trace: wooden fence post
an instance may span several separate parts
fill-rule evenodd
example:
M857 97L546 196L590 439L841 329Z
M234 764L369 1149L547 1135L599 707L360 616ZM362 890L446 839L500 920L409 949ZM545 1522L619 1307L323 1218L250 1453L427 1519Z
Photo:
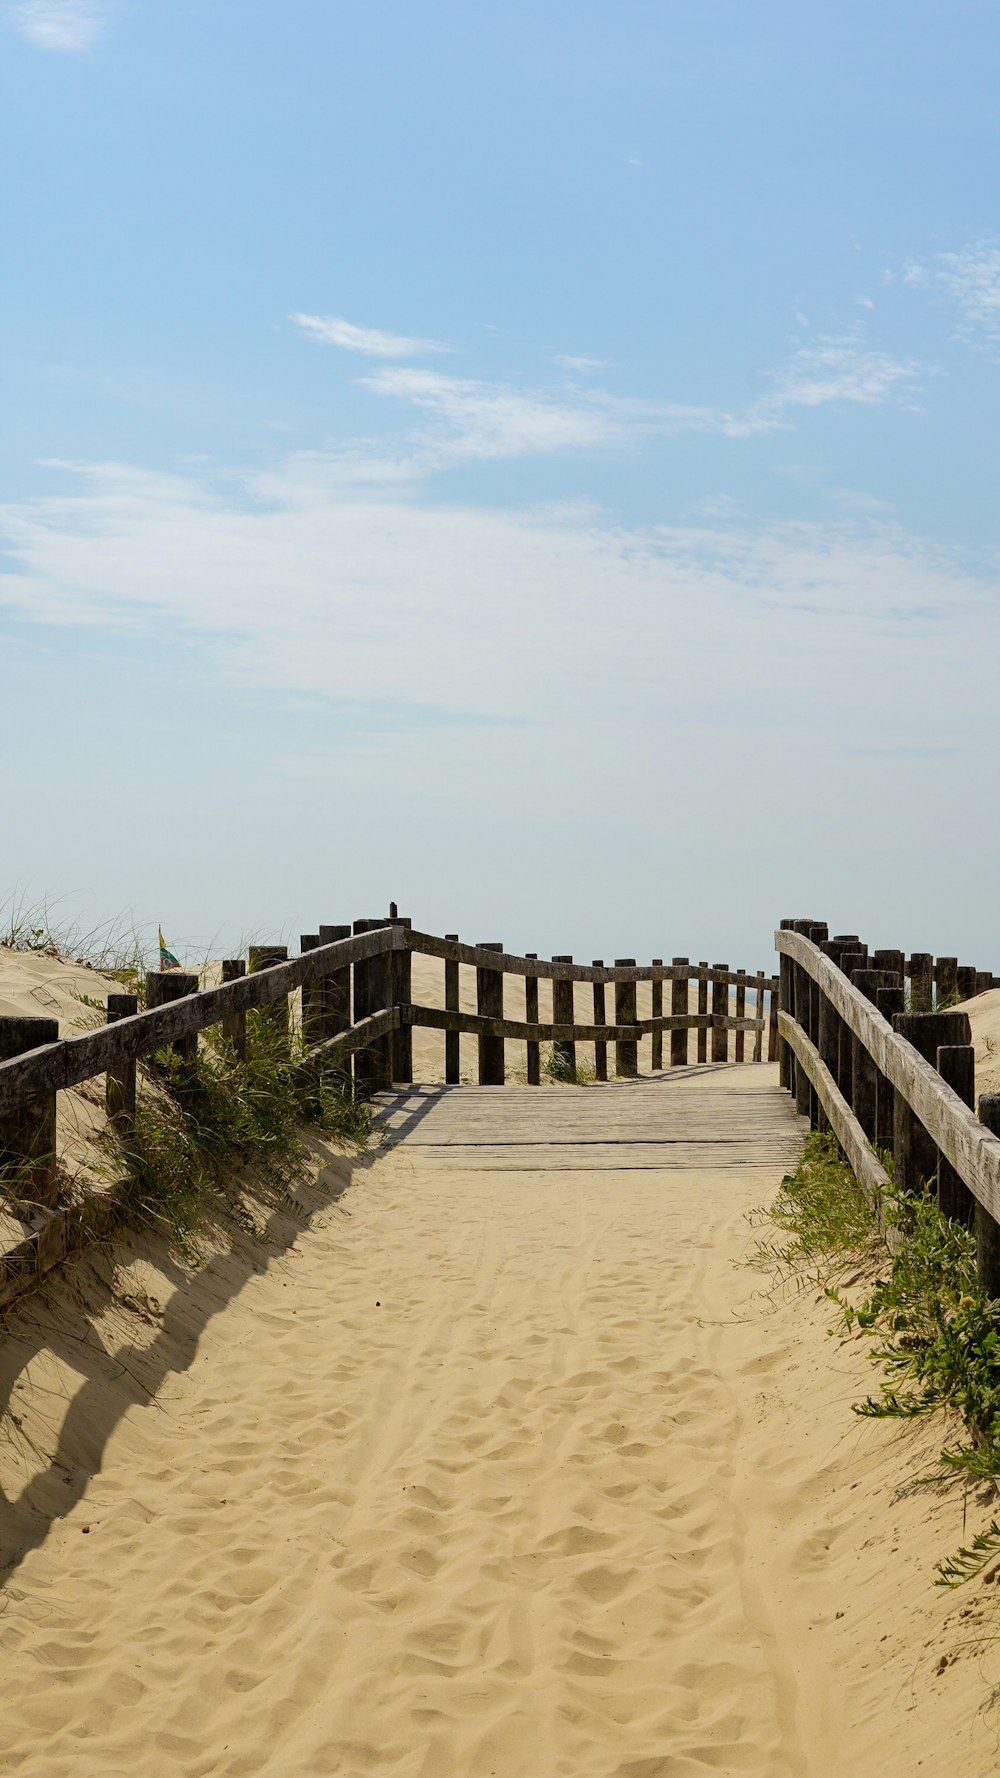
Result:
M321 982L317 979L303 982L301 989L301 1036L304 1049L309 1049L322 1040L323 1030L323 998ZM300 954L319 948L320 939L317 934L300 935Z
M353 970L353 1023L356 1024L380 1010L388 1003L389 984L386 957L382 955L356 961ZM385 1039L379 1038L355 1052L353 1058L355 1095L363 1100L391 1086L391 1051ZM353 922L353 931L356 936L380 929L388 923L384 918L362 918Z
M707 1018L709 1003L709 986L707 972L704 976L699 973L697 993L697 1012L700 1018ZM699 1025L697 1032L697 1044L696 1051L698 1064L703 1064L707 1061L708 1049L708 1029L703 1025ZM698 965L699 971L708 971L709 966L707 961L701 960Z
M274 1001L259 1009L261 1031L266 1033L275 1059L288 1059L291 1053L289 997L283 994ZM256 973L287 961L289 948L285 945L252 945L248 947L248 973Z
M839 1089L846 1100L853 1105L853 1036L845 1020L841 1019L839 1026L838 1058L836 1076ZM839 967L850 981L855 971L867 967L867 953L863 950L845 951L841 955Z
M892 1084L879 1069L877 1076L876 1091L876 1121L875 1144L878 1148L892 1155L894 1142L894 1109L895 1093ZM899 985L894 987L879 987L876 994L876 1008L889 1025L894 1025L895 1016L905 1011L905 994L901 980Z
M735 1015L738 1021L746 1017L746 971L741 970L737 972ZM745 1059L745 1033L739 1029L735 1034L735 1062L742 1063Z
M340 967L321 978L323 1033L325 1038L334 1037L349 1027L351 1020L351 971L349 964ZM319 933L320 946L326 946L348 938L352 935L350 924L320 924Z
M933 991L933 959L930 953L912 953L909 964L910 990L909 1010L911 1014L928 1012L932 1009Z
M977 995L991 990L993 983L992 972L981 972L976 970L976 986L975 991Z
M938 1152L933 1140L910 1108L902 1094L895 1093L893 1149L896 1181L901 1190L916 1192L924 1190L938 1170ZM967 1013L954 1011L896 1014L892 1027L904 1038L936 1069L938 1048L970 1045L971 1029Z
M605 984L601 982L593 982L593 1017L595 1025L606 1025L606 999ZM595 1052L595 1079L600 1082L606 1082L608 1078L607 1055L607 1041L596 1040L594 1048ZM594 958L592 966L596 968L604 968L603 960Z
M728 1033L724 1025L720 1026L719 1021L728 1017L729 1007L729 987L727 979L719 980L719 972L728 977L729 967L728 963L715 963L713 967L712 993L711 997L712 1029L711 1058L713 1063L728 1062Z
M146 1006L150 1009L172 1003L199 991L199 977L197 973L172 970L160 972L146 972ZM197 1060L198 1051L198 1033L194 1033L174 1040L170 1046L176 1056L186 1062ZM287 1034L287 1000L285 1006L285 1029Z
M5 1177L19 1196L47 1207L54 1205L57 1189L56 1131L56 1091L53 1087L0 1118L0 1177ZM59 1041L58 1021L47 1017L19 1016L0 1016L0 1061L6 1061L34 1049Z
M478 1040L479 1068L479 1084L503 1086L505 1077L505 1047L503 1037L480 1036ZM481 1016L497 1019L503 1019L503 972L489 968L477 967L477 1010ZM483 942L478 948L502 953L503 946L501 941Z
M391 951L386 958L389 977L389 1005L409 1007L412 1003L412 953L408 948ZM391 1058L391 1078L394 1083L409 1085L413 1082L413 1027L409 1024L402 1024L389 1034L389 1047ZM412 929L412 919L393 913L390 918L390 925L407 930Z
M554 977L552 981L552 1024L574 1024L574 984L572 979ZM576 1049L573 1040L561 1040L553 1043L552 1050L553 1072L556 1078L575 1079L576 1071ZM573 963L572 954L559 954L552 957L553 963Z
M977 1200L975 1207L975 1226L977 1265L977 1278L980 1286L990 1298L1000 1298L1000 1226ZM978 1104L978 1118L993 1135L1000 1137L1000 1093L981 1094Z
M777 992L773 987L770 991L768 1026L768 1039L767 1062L772 1063L777 1062L779 1055L779 1028L778 1019L779 1001Z
M134 1059L120 1061L106 1071L105 1101L107 1117L123 1134L134 1127L136 1107L136 1063ZM131 993L109 993L107 997L106 1023L110 1025L138 1013L138 995Z
M793 960L782 952L779 956L779 986L780 1006L789 1016L794 1016L794 989ZM794 1066L793 1053L789 1044L782 1038L779 1043L779 1074L781 1087L794 1092ZM780 930L791 930L794 922L790 919L781 919Z
M673 978L671 984L670 1011L672 1017L687 1016L689 1011L689 977L687 973L689 962L688 957L672 957L672 967L684 969L684 975ZM670 1034L670 1067L687 1066L689 1051L689 1033L687 1028L674 1028Z
M760 1063L763 1058L763 1043L765 1014L764 995L765 991L763 985L765 978L763 970L758 970L752 986L755 992L755 1010L756 1028L754 1034L753 1059L754 1063Z
M978 973L975 966L960 966L957 970L957 990L959 1001L964 1002L976 997L978 991L977 986Z
M637 989L635 981L615 981L615 1024L626 1025L635 1023L637 1018ZM616 1077L621 1078L636 1078L638 1074L638 1041L616 1040ZM635 968L635 958L615 958L615 968Z
M651 1072L661 1072L663 1065L663 1029L654 1029L651 1035ZM651 979L651 1018L654 1020L663 1016L663 980ZM651 962L654 969L662 966L663 959L652 958Z
M223 1041L231 1047L240 1063L245 1061L247 1052L246 1017L245 1010L226 1014L221 1023ZM222 980L223 984L244 978L247 971L246 961L241 958L222 959Z
M527 1023L537 1024L539 1020L539 979L535 976L525 977L525 1018ZM529 1040L526 1045L526 1073L527 1085L540 1086L540 1046L538 1042ZM537 960L537 953L525 953L531 961Z
M459 1084L461 1079L460 1064L460 1052L461 1034L457 1031L448 1031L445 1035L445 1084ZM444 988L445 1010L460 1011L459 982L459 963L453 960L444 960ZM447 940L458 943L459 934L445 934ZM530 1081L530 1048L529 1044L529 1085Z
M944 1155L939 1150L937 1172L937 1195L939 1208L944 1215L968 1227L974 1226L976 1198ZM943 1079L970 1108L975 1108L975 1054L974 1045L939 1046L936 1056L936 1066Z
M936 998L935 1003L936 1010L944 1010L956 1003L958 998L958 957L938 957L935 963Z

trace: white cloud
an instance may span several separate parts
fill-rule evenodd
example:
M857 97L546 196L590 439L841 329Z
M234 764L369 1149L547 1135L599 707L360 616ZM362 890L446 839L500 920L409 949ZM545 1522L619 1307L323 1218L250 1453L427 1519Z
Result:
M375 393L400 399L429 413L444 424L442 434L424 439L420 454L425 465L468 458L498 459L605 445L620 445L629 439L634 417L601 399L567 403L540 393L519 391L504 385L451 377L432 371L409 367L386 367L361 380Z
M1000 346L1000 246L991 240L980 240L956 252L940 252L929 266L911 261L904 271L905 283L937 286L954 302L959 313L958 337L975 345Z
M335 345L347 350L378 358L399 358L447 351L446 347L437 342L410 336L395 335L377 329L361 327L339 317L293 313L289 318L311 338L320 343Z
M115 8L108 0L20 0L7 8L7 16L14 28L30 42L46 50L79 53L92 46L107 28Z
M751 417L777 422L787 409L797 407L811 408L830 403L845 402L872 406L895 400L909 406L913 405L920 368L913 359L899 360L886 353L867 348L856 334L837 337L822 336L813 344L799 349L781 371L774 374L772 393L751 412Z
M555 356L553 362L562 368L572 371L586 374L602 369L608 368L606 361L583 355L560 354Z
M662 720L664 675L691 697L741 698L748 662L769 663L769 673L792 654L807 664L809 722L884 719L891 694L879 678L879 641L890 638L900 713L919 707L922 723L949 707L952 666L965 677L993 653L982 645L983 626L998 626L995 576L884 524L746 526L723 508L715 525L625 527L587 508L526 510L460 506L390 490L378 495L321 481L315 460L291 457L277 476L219 489L206 479L147 474L114 464L84 469L70 493L0 507L0 531L14 569L0 577L0 604L35 624L113 628L196 641L215 671L293 693L462 711L473 698L479 717L534 724L543 717L580 724L623 719L653 731ZM794 718L796 693L789 689L781 720ZM550 669L560 659L557 693Z

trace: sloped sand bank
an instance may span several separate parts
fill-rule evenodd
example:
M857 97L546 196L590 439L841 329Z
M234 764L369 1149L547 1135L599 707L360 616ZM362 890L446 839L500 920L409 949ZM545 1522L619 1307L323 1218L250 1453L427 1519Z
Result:
M829 1305L762 1300L760 1277L735 1266L749 1242L743 1211L774 1192L774 1175L748 1168L696 1174L470 1173L423 1164L403 1146L357 1169L319 1154L312 1220L272 1216L270 1253L241 1236L196 1273L139 1249L116 1279L93 1258L20 1307L0 1348L0 1377L16 1421L3 1421L1 1528L9 1571L0 1617L2 1770L38 1778L333 1778L704 1778L708 1774L906 1778L923 1771L982 1778L999 1764L996 1719L983 1711L1000 1659L975 1639L1000 1623L990 1583L951 1596L931 1586L933 1561L961 1540L961 1499L909 1487L938 1446L940 1430L858 1422L848 1405L871 1381L861 1347L828 1340Z

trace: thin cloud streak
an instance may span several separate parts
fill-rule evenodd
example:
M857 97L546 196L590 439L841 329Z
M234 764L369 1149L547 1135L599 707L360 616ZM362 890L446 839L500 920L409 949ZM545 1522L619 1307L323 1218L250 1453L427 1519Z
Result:
M377 358L399 358L445 352L448 348L437 342L416 337L392 334L378 329L356 325L341 317L317 315L295 312L288 317L309 337L318 343L338 346L346 350Z
M970 344L993 348L1000 344L1000 248L994 240L982 240L957 251L938 253L930 266L910 261L904 269L904 281L912 286L935 287L944 291L958 309L957 336Z
M116 9L104 0L20 0L7 8L7 17L13 28L28 41L44 50L66 53L81 53L90 48L105 32Z

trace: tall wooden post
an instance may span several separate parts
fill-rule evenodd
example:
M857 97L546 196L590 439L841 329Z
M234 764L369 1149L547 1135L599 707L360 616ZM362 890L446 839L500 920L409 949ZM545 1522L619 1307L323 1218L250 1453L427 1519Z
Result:
M595 1025L603 1025L607 1022L606 1015L606 995L604 982L593 982L593 1017ZM595 1055L595 1079L600 1082L606 1082L608 1078L607 1051L607 1041L596 1040L594 1045ZM604 968L603 960L594 958L592 966L596 968Z
M574 1024L574 985L571 978L555 977L552 982L552 1015L554 1024ZM573 1040L560 1040L553 1043L553 1072L557 1078L576 1079L576 1049ZM553 963L573 963L572 954L553 955Z
M47 1207L54 1204L57 1191L56 1128L56 1092L54 1088L42 1092L26 1104L0 1117L0 1175L18 1196ZM0 1016L0 1061L6 1061L25 1053L59 1041L58 1020L39 1016Z
M615 1024L620 1025L635 1024L637 1017L637 993L635 980L615 982ZM638 1074L638 1041L616 1040L616 1077L621 1078L636 1078ZM635 968L635 958L615 958L615 968Z
M958 957L937 957L935 967L936 998L935 1003L936 1010L944 1010L956 1003L958 998Z
M912 953L909 964L910 990L909 1012L913 1014L928 1012L932 1009L933 993L933 959L930 953Z
M225 1015L222 1021L222 1033L223 1041L230 1046L237 1060L243 1063L246 1059L247 1045L246 1011L235 1011ZM241 958L222 959L222 980L223 984L244 978L247 970L246 960Z
M121 1133L128 1133L134 1127L136 1108L136 1060L132 1058L121 1060L107 1069L106 1074L105 1100L107 1117ZM131 993L109 993L107 999L106 1023L111 1025L138 1013L138 995Z
M460 1084L460 1032L448 1031L445 1035L445 1084ZM459 982L459 963L453 960L444 960L444 1000L446 1011L460 1011ZM458 943L458 934L445 934L446 940ZM529 1045L529 1084L530 1080L530 1049Z
M651 1072L662 1072L663 1060L663 1029L654 1029L651 1035ZM655 1020L663 1017L663 982L660 978L651 980L651 1018ZM662 967L662 959L653 958L651 962L654 969Z
M975 991L977 995L990 991L993 985L993 977L991 971L981 972L977 970Z
M937 1195L939 1208L943 1214L967 1227L974 1227L976 1199L956 1170L939 1150L937 1172ZM935 1063L942 1078L970 1108L975 1108L975 1049L971 1045L939 1046Z
M199 977L196 973L172 970L161 972L146 972L146 1004L149 1009L173 1003L199 991ZM196 1060L198 1053L198 1034L195 1032L174 1040L170 1046L177 1057L187 1062ZM287 1000L283 1000L285 1019L285 1029L287 1034Z
M409 1007L412 1003L412 952L407 948L389 952L386 959L389 977L389 1005L396 1007ZM409 1024L402 1024L389 1034L389 1047L391 1059L391 1077L394 1084L409 1085L413 1080L413 1027ZM412 929L412 919L392 914L389 925L406 930Z
M767 1061L771 1063L778 1061L779 1049L778 998L777 992L772 988L770 992L768 1027L768 1040Z
M701 960L698 965L698 969L707 973L699 974L697 992L697 1012L700 1019L704 1019L708 1016L709 1000L709 986L707 972L709 968L707 961ZM698 1064L703 1064L707 1061L708 1049L708 1031L704 1024L700 1024L697 1031L697 1040L696 1051Z
M496 1019L503 1019L503 972L485 967L477 967L477 1009L481 1016ZM504 1038L492 1036L479 1036L479 1085L503 1085L505 1077ZM478 948L502 953L504 947L500 941L482 942Z
M737 973L735 1010L737 1021L746 1018L746 972L740 969ZM745 1033L741 1030L737 1030L735 1037L735 1062L742 1063L745 1059Z
M713 965L714 974L712 985L711 1008L713 1021L712 1030L711 1058L713 1063L728 1062L728 1030L718 1022L728 1017L729 1004L728 963L717 963ZM721 972L723 979L718 979Z
M957 970L957 990L959 1001L964 1002L976 997L978 990L977 983L978 973L975 966L960 966Z
M794 966L791 958L781 952L779 956L779 985L780 1007L790 1016L794 1016ZM790 1045L782 1038L779 1043L779 1076L781 1086L790 1092L794 1092L794 1058ZM794 922L787 918L780 921L780 930L791 930Z
M836 1072L839 1089L849 1104L853 1104L853 1036L845 1020L840 1020L839 1031L838 1063ZM862 950L852 951L844 950L841 955L840 968L850 981L855 971L864 969L866 965L866 952Z
M978 1282L986 1294L993 1299L1000 1298L1000 1225L977 1200L975 1208L975 1227ZM1000 1137L1000 1093L980 1095L978 1106L978 1118L993 1135Z
M539 1021L539 981L537 976L527 976L525 980L525 1019L527 1023L537 1025ZM540 1086L540 1046L537 1040L529 1040L526 1045L526 1073L527 1085ZM525 953L531 961L537 960L537 953Z
M687 1017L689 1010L689 978L686 972L690 963L688 957L672 957L672 967L682 969L685 973L673 979L671 983L670 1011L673 1017ZM688 1065L689 1035L688 1028L674 1028L670 1034L670 1067Z

